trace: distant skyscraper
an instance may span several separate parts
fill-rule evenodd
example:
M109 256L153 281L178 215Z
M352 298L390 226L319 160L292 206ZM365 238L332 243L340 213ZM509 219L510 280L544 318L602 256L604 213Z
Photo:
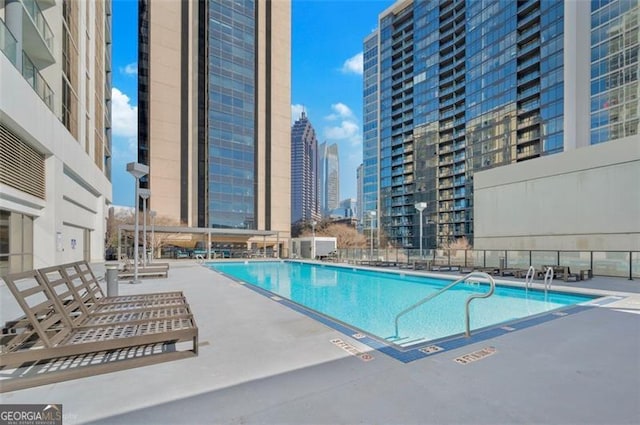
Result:
M82 260L104 262L107 210L112 201L111 166L111 125L112 88L111 84L112 0L100 1L21 0L0 2L0 276Z
M584 55L591 58L590 68L591 106L590 117L591 144L595 144L638 134L640 117L640 87L638 81L640 70L638 59L640 38L639 33L640 7L637 0L592 0L591 5L591 17L583 13L585 21L590 18L591 24L590 34L585 34L585 38L591 38L591 50ZM588 28L583 22L582 27Z
M320 197L320 208L323 215L327 215L339 206L339 163L338 144L329 145L325 142L319 146L319 170L318 174Z
M150 165L148 184L151 191L150 206L159 213L190 226L237 229L281 231L280 241L290 233L291 124L290 117L290 1L161 1L139 0L139 161Z
M638 59L638 22L639 8L637 0L552 1L532 0L514 2L490 1L423 1L401 0L379 15L379 29L364 39L363 211L376 210L385 234L400 246L415 247L419 245L419 213L414 206L417 202L428 202L423 218L436 224L424 227L426 247L431 248L457 237L473 238L473 174L478 171L636 134L639 120Z
M318 148L315 130L303 111L301 116L294 124L291 131L291 223L319 218L318 189L318 177L317 173L318 163L317 152Z
M339 205L339 209L343 210L343 216L351 218L352 217L357 217L358 212L357 201L355 198L348 198L341 201Z
M363 223L363 210L364 212L363 203L364 198L363 193L363 179L364 167L361 163L356 170L357 192L357 202L356 200L357 205L356 216L359 222L359 223Z

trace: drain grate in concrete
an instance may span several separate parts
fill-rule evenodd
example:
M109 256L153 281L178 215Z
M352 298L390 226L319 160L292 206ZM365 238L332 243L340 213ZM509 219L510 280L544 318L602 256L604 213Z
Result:
M375 358L370 354L362 352L352 345L347 343L340 339L334 339L330 341L330 342L338 347L342 349L351 355L357 357L363 361L370 361Z
M427 354L431 354L442 351L445 349L441 347L436 345L432 345L430 346L429 346L419 349L420 352Z
M474 362L480 360L496 353L497 351L495 347L489 346L477 351L455 358L454 361L460 364L466 364Z

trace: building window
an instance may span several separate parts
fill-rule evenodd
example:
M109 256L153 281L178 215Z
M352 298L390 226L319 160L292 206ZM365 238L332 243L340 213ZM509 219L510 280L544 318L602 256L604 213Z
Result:
M33 218L29 216L4 210L0 210L0 276L12 273L16 273L32 269L33 267Z

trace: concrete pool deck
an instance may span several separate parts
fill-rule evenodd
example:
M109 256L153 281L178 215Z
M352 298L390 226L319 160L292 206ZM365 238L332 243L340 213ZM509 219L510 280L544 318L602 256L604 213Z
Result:
M119 284L120 294L182 290L190 303L199 328L200 352L198 357L1 394L0 403L63 403L64 423L129 424L365 424L637 424L640 412L640 281L598 277L586 282L572 282L566 287L574 288L586 285L623 295L624 299L599 307L588 308L573 314L408 363L400 362L314 320L191 261L172 262L168 279L149 279L138 285ZM20 314L4 283L0 283L2 322ZM491 354L465 365L454 359L492 346ZM373 359L354 355L332 342L338 339ZM564 282L553 283L559 290Z

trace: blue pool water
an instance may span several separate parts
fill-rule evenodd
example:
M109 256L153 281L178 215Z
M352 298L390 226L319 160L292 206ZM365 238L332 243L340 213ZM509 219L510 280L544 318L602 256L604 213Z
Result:
M210 264L211 268L250 284L254 285L366 332L379 338L405 346L459 334L465 332L465 301L471 294L486 293L489 285L460 284L405 315L399 321L399 338L395 338L395 317L401 311L450 283L450 280L294 262L235 262ZM473 300L470 307L471 329L478 329L503 323L567 306L592 300L592 297L521 289L517 288L496 286L496 291L490 298Z

